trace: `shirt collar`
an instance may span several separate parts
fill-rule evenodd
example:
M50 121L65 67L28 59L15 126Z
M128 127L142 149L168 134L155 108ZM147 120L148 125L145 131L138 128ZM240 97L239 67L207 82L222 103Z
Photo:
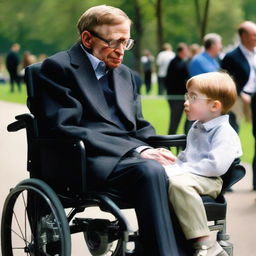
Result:
M195 128L200 128L208 132L209 131L217 126L221 123L225 122L228 123L229 121L229 115L225 114L226 115L222 115L211 120L207 122L203 123L200 121L196 121L194 125L192 126Z
M109 70L107 70L106 65L105 63L93 55L91 54L87 51L86 51L82 45L81 43L81 47L87 55L90 61L95 72L96 77L98 80L108 73Z
M256 52L255 47L253 51L248 50L243 44L240 44L239 46L242 52L245 56L252 56L256 54Z

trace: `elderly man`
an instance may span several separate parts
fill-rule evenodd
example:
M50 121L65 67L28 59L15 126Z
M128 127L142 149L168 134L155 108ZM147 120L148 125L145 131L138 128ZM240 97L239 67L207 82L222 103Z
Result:
M90 189L99 189L111 192L134 204L138 222L141 242L143 250L139 255L160 256L180 255L177 248L169 212L167 192L167 180L163 166L172 162L175 157L167 150L150 148L146 142L147 138L155 134L155 130L148 122L144 120L141 112L140 101L136 91L136 86L131 70L122 64L125 51L132 48L134 40L130 38L130 31L131 21L125 13L119 9L110 6L103 5L89 8L80 18L78 22L78 28L80 35L80 41L67 51L60 52L50 57L43 62L40 74L43 106L41 110L43 127L42 132L44 136L65 137L78 138L83 140L87 149L87 159L88 173L87 182Z
M239 96L236 103L232 109L232 112L230 116L230 121L233 127L238 131L239 129L239 121L249 112L242 112L247 109L247 106L251 106L253 131L254 138L256 138L256 99L255 95L256 89L256 53L255 49L256 45L256 23L249 21L245 21L239 25L238 29L238 33L240 38L240 45L230 52L226 54L222 62L221 67L226 70L234 77L237 87L237 91ZM253 160L253 190L256 190L256 145L255 147L255 152Z
M205 35L203 40L204 42L204 46L205 50L201 53L198 54L193 57L189 65L189 72L191 77L199 74L204 73L218 71L220 67L218 60L219 54L222 48L222 42L221 38L218 34L214 33L210 33L210 34Z

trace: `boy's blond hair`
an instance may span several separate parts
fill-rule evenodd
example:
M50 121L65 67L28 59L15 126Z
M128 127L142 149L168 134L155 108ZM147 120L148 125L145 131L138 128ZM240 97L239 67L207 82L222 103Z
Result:
M188 80L186 86L187 90L192 85L202 93L212 100L217 100L221 102L222 104L222 114L226 114L228 112L235 102L237 97L237 93L236 86L233 80L227 73L223 72L211 72L202 74L193 77Z
M88 31L92 31L98 26L105 25L115 25L120 24L124 22L128 22L131 24L132 22L128 16L121 9L110 6L104 5L98 5L100 6L95 6L90 8L82 14L77 24L78 31L80 35L85 31L88 30Z

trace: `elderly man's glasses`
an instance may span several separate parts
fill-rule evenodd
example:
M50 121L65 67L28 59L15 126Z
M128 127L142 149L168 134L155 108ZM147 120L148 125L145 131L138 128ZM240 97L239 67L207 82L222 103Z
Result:
M193 103L197 100L210 100L210 98L202 97L200 97L194 94L192 95L188 94L190 93L185 93L184 98L186 102L188 99L189 103Z
M135 43L136 42L132 39L125 39L109 40L105 39L99 35L95 32L91 31L89 31L91 35L94 35L92 36L96 37L101 40L108 44L109 47L113 49L115 49L119 47L121 45L119 44L123 44L125 50L131 50Z

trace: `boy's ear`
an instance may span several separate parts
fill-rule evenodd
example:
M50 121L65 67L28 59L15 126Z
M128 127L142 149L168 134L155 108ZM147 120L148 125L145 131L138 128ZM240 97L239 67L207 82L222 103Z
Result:
M222 103L218 100L214 100L211 107L212 112L219 112L217 111L221 112L222 110Z

